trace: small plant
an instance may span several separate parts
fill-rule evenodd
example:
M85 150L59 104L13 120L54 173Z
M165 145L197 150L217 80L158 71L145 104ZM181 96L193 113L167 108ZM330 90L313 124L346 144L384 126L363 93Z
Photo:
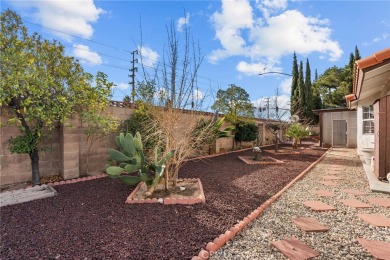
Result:
M164 155L160 155L157 146L154 151L154 159L152 163L149 163L143 152L143 145L141 136L138 131L134 137L129 133L125 135L121 132L119 136L116 136L115 141L119 151L114 149L109 149L109 154L110 158L118 163L118 166L112 166L107 164L105 169L109 177L119 180L128 185L135 185L142 181L146 183L148 187L147 196L151 196L154 191L156 185L160 183L167 163L171 158L174 152L173 150Z
M143 153L143 147L141 137L138 132L134 137L129 133L125 135L122 133L115 138L115 142L119 150L111 149L109 150L109 154L110 158L119 164L116 166L106 165L105 169L109 177L114 179L118 179L126 184L130 185L134 185L142 181L148 182L152 179L148 175L147 163L145 157Z
M287 131L286 135L291 138L293 138L293 148L298 148L298 144L301 138L307 137L309 134L309 130L300 124L298 123L293 123L295 124L291 124L287 130Z

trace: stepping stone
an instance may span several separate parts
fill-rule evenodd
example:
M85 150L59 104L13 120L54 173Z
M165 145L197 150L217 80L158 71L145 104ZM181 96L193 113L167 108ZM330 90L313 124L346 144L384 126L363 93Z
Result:
M331 181L320 181L318 182L327 186L335 186L340 185L338 183Z
M325 232L329 230L330 229L318 221L314 218L306 217L308 218L294 218L293 221L301 230L309 232Z
M323 176L323 179L330 180L340 180L344 179L341 177L329 175L325 175L327 176Z
M370 253L377 259L381 259L388 260L390 259L390 243L379 241L369 240L361 238L358 238L357 241Z
M302 260L311 258L316 257L320 255L320 253L314 250L301 241L295 238L296 237L293 237L289 238L285 238L285 239L273 242L270 244L280 251L283 255L292 260Z
M368 194L357 190L351 189L345 189L341 191L352 195L366 195Z
M390 198L368 198L367 200L375 204L388 208L390 208Z
M383 215L379 214L357 214L358 217L368 223L375 226L380 227L390 227L390 219Z
M338 201L342 202L345 205L355 208L372 208L372 206L368 204L367 204L355 199L343 199Z
M331 197L336 195L332 192L325 190L315 190L312 192L319 196L327 197Z
M304 202L304 205L311 208L312 210L317 211L328 211L337 210L334 207L320 201L308 201Z

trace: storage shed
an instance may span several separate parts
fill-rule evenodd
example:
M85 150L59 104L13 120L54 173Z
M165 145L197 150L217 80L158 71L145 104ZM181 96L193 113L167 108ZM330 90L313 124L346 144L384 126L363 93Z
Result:
M355 110L350 110L347 108L335 108L333 109L326 109L314 110L312 111L319 115L320 123L320 145L323 147L341 147L356 148L357 144L357 116Z

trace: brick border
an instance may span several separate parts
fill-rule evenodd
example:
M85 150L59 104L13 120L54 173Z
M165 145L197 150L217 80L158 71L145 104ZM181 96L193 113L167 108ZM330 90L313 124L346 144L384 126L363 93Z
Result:
M204 260L209 258L212 254L218 250L223 246L230 240L234 238L236 234L240 232L243 229L251 222L256 218L275 201L288 189L298 181L308 172L321 161L325 158L325 156L333 149L328 149L324 154L309 166L289 183L283 188L262 204L237 224L232 227L224 233L217 237L211 242L207 243L206 247L201 249L198 255L192 257L192 260Z
M200 195L198 197L178 198L158 198L160 199L154 198L138 199L134 197L139 189L146 184L143 182L139 183L136 187L127 198L125 202L125 203L130 204L143 204L148 203L146 204L155 203L160 203L165 205L174 204L184 204L189 205L201 203L205 204L204 203L206 202L204 193L203 186L200 179L198 178L185 178L187 179L182 179L180 180L189 181L193 181L198 183Z
M95 179L103 178L109 176L105 173L100 174L92 176L85 177L81 177L65 180L57 182L53 182L45 184L37 185L36 186L46 185L51 186L57 186L66 184L82 182ZM209 158L227 154L232 153L240 152L251 149L253 148L246 148L244 149L243 149L216 154L196 157L185 160L185 161L200 160L205 158ZM25 187L17 190L24 190L22 189L33 187L32 185L29 185ZM16 190L7 190L2 192L1 193L11 192ZM265 147L272 146L275 144L271 144L262 146L260 147ZM201 186L203 191L203 187L200 183L200 188ZM205 201L205 199L201 200ZM205 202L201 202L204 203L206 203Z
M186 160L185 161L201 160L203 159L215 157L232 153L235 153L244 151L254 149L252 148L246 148L238 150L224 152L222 153L215 154L202 156L191 158L190 158ZM260 146L260 148L266 147L270 147L275 145L273 144L267 144L269 145Z
M279 160L269 156L265 156L265 158L267 158L271 160L273 162L268 162L258 161L250 160L244 157L251 157L249 156L238 156L239 159L245 163L248 164L252 165L253 164L267 165L270 164L281 164L285 162L281 160Z

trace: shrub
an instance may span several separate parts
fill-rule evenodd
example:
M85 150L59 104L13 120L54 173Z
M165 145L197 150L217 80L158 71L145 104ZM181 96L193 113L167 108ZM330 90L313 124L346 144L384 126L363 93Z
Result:
M243 123L239 123L236 127L235 138L237 141L255 141L257 137L258 130L258 126L254 123L250 122L241 122Z

